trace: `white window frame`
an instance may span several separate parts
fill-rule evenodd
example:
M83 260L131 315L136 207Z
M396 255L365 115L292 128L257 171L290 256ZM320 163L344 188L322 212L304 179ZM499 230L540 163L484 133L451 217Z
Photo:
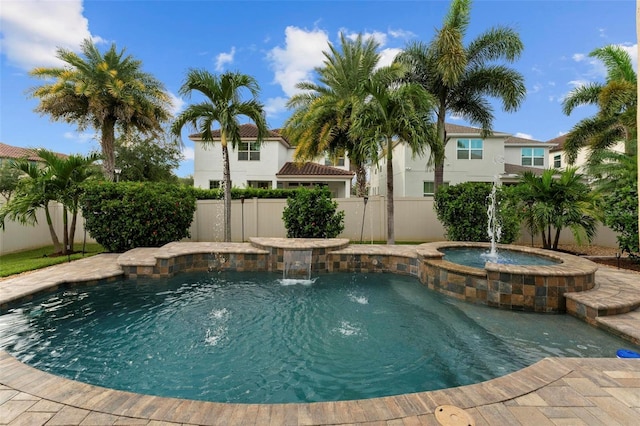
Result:
M558 155L554 155L553 162L554 160L554 168L558 169L562 167L562 163L561 154L556 154Z
M544 148L535 148L530 147L526 148L521 148L521 165L527 167L544 167L544 156L545 158Z
M238 145L238 161L260 161L260 143L256 142L240 142Z
M423 197L433 197L435 194L435 182L433 181L423 181ZM442 186L444 187L448 187L449 186L449 182L443 182ZM427 185L430 185L430 188L431 192L427 191Z
M458 139L456 148L457 152L456 158L459 160L483 160L484 142L482 139Z

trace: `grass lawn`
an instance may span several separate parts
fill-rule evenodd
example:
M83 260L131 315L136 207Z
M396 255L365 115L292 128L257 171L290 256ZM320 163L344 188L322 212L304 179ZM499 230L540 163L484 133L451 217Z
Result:
M69 256L52 256L53 250L53 246L46 246L41 248L13 253L0 256L0 278L57 264L63 263L69 261L69 259L73 260L98 254L105 251L100 244L86 244L85 253L79 252L73 254ZM77 250L82 250L82 244L77 244L73 247Z

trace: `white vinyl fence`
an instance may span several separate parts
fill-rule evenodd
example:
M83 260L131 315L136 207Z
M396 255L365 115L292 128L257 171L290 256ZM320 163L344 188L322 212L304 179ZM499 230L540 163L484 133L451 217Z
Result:
M282 218L282 212L286 205L286 200L280 199L253 199L232 201L232 239L237 242L246 241L251 237L286 237L286 232ZM417 197L407 197L395 199L395 233L396 241L424 242L444 240L444 229L433 210L433 199ZM336 199L339 205L338 209L345 211L345 228L340 237L347 238L354 242L386 241L386 199L382 196L369 197L366 209L362 198ZM51 239L43 212L38 214L38 223L35 227L7 221L5 230L0 233L0 254L8 253L51 244ZM190 241L223 241L223 202L219 200L203 200L197 202L197 209L190 229L191 235ZM617 248L615 233L606 227L601 227L593 244ZM51 210L54 223L59 236L61 236L62 220L62 208L58 205L52 205ZM84 236L83 219L79 216L74 244L82 244ZM518 243L527 245L532 244L530 234L524 229ZM561 237L561 243L572 244L574 240L570 232L565 230ZM87 234L87 242L93 242L91 236ZM533 243L540 243L539 236Z

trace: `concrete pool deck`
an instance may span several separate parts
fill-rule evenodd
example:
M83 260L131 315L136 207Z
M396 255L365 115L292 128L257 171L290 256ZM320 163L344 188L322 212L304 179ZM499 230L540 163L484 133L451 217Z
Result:
M640 360L565 358L546 358L527 368L489 381L461 387L365 400L299 404L229 404L183 400L135 394L98 387L54 376L23 364L5 352L0 351L0 424L19 425L231 425L311 425L316 424L439 425L436 415L439 407L453 406L463 410L472 425L628 425L640 423ZM567 310L595 326L603 328L635 343L640 343L640 275L610 268L601 268L596 273L595 286L592 290L567 295ZM5 279L0 282L0 313L17 302L27 300L35 294L57 290L60 286L76 283L96 284L124 276L116 254L104 254ZM148 258L155 248L139 252L141 256ZM372 252L380 252L380 246L371 246ZM407 251L406 246L397 249Z

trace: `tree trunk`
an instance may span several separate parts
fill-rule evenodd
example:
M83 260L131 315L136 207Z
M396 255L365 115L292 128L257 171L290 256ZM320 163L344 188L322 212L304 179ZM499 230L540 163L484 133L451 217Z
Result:
M63 208L63 243L62 254L67 254L68 252L69 245L68 224L68 214L67 209L64 205Z
M224 242L231 242L231 182L230 177L229 156L227 143L225 134L221 132L221 142L223 158L223 162L224 200Z
M437 122L436 127L438 146L431 147L431 154L434 160L434 194L437 193L438 189L444 184L444 169L446 138L445 124L446 110L444 107L444 101L441 101L441 105L437 117Z
M561 228L557 228L556 231L554 242L552 248L553 250L557 250L558 248L559 240L561 232Z
M355 164L356 180L356 197L364 197L367 193L367 181L366 170L363 165L359 164Z
M72 215L71 226L70 224L69 235L69 244L70 252L73 253L74 251L74 244L75 234L77 222L77 216L78 214L77 209Z
M387 244L391 245L395 244L394 217L394 182L392 158L392 151L393 147L391 138L387 138L387 143L387 217Z
M103 160L103 168L105 176L109 181L114 181L115 173L114 174L115 164L115 150L114 146L115 136L115 119L108 117L103 121L101 128L101 144Z
M57 235L53 226L51 217L50 212L48 207L48 203L47 202L44 206L46 219L52 240L54 248L54 253L60 253L62 252L60 243Z

